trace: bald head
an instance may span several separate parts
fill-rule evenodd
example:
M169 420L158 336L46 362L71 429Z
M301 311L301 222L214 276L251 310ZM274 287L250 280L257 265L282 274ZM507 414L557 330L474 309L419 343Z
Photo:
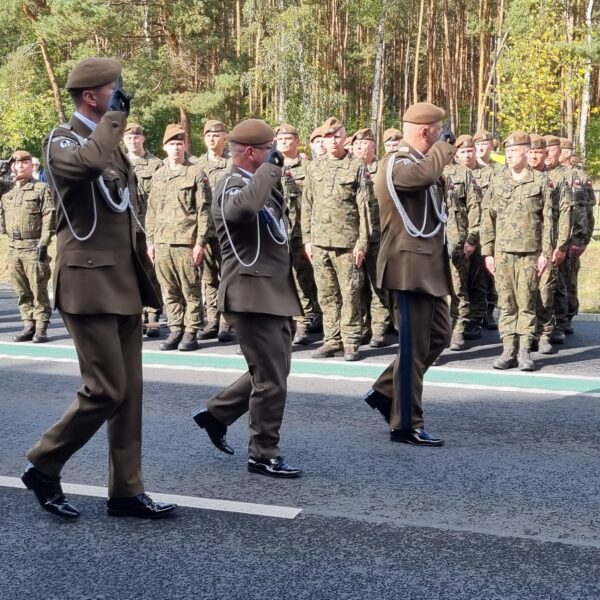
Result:
M440 135L442 128L442 121L426 124L421 124L406 122L403 123L403 139L409 145L423 153L427 152L435 142L439 140Z

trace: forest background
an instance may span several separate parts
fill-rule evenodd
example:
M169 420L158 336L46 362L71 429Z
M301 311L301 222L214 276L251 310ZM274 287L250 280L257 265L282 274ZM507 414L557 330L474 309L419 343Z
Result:
M328 116L337 115L345 121L349 132L369 125L379 134L389 126L398 126L405 107L416 101L431 101L445 108L456 133L474 132L479 127L493 128L501 140L514 129L563 135L575 141L591 175L600 178L600 50L597 19L600 8L591 0L278 0L3 0L0 15L0 154L5 157L18 147L39 155L42 139L51 128L70 117L71 105L63 86L75 62L93 55L111 56L123 62L125 87L134 97L131 117L146 128L148 146L161 157L160 142L166 123L180 121L189 133L192 152L201 153L203 120L214 117L230 125L252 115L272 123L291 122L299 128L303 139Z

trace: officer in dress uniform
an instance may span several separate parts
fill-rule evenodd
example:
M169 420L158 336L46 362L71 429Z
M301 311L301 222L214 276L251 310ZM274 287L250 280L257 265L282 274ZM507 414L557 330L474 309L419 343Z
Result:
M428 433L424 428L422 401L423 378L425 373L449 343L451 334L451 322L447 298L451 290L449 259L445 238L445 185L442 178L443 168L452 161L457 149L451 145L455 140L450 131L442 131L441 122L445 112L431 103L417 103L408 108L403 117L403 141L397 152L388 154L383 158L375 180L375 192L379 203L382 233L378 265L378 285L390 291L390 302L400 343L397 357L381 375L364 399L373 408L379 410L390 425L390 441L425 446L441 446L444 442ZM440 134L450 142L440 141Z
M224 453L233 454L233 450L226 442L226 428L248 411L250 432L248 472L279 478L298 478L303 471L285 464L279 449L279 433L284 411L291 360L291 318L302 313L292 273L285 200L279 188L285 157L272 149L275 132L262 120L248 119L235 126L230 135L232 166L227 176L221 178L215 191L212 214L220 244L222 263L218 308L235 328L242 352L248 365L248 372L208 402L206 409L193 416L196 423L207 432L213 444Z
M130 209L130 199L136 192L134 172L119 146L129 110L129 98L120 86L121 64L109 58L91 58L80 62L74 68L66 84L76 109L70 122L53 130L44 141L43 152L49 180L57 205L57 257L54 278L55 302L76 347L83 382L76 399L58 423L46 431L40 440L27 454L31 464L22 476L24 484L31 489L44 509L66 518L79 517L79 512L63 495L59 475L65 463L106 422L109 450L108 515L158 518L172 512L177 506L157 503L144 493L141 460L142 434L141 417L142 395L142 305L160 308L160 302L137 254L135 246L135 220Z

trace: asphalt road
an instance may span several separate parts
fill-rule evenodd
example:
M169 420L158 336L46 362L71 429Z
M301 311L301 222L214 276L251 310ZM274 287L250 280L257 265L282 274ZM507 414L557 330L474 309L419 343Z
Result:
M229 429L228 439L237 452L232 458L217 451L190 418L210 396L234 379L242 365L234 346L205 342L203 350L189 354L156 352L157 342L145 342L144 464L147 487L151 492L300 509L295 519L183 507L175 518L159 522L108 518L102 497L68 494L83 513L78 521L65 523L41 510L29 492L13 486L25 466L24 453L63 412L80 383L69 339L56 316L48 345L10 344L11 336L20 329L14 295L0 288L0 537L0 598L13 600L152 599L269 600L324 599L600 599L599 437L600 415L600 321L576 321L577 332L557 354L539 360L540 371L530 375L493 373L490 364L499 351L497 334L490 333L464 353L445 353L441 367L432 369L425 391L426 427L447 441L443 449L425 449L390 443L384 421L361 400L371 379L394 354L395 347L367 352L366 360L353 364L308 360L308 349L296 353L281 443L288 462L306 469L301 480L278 481L246 473L247 428L242 420ZM106 442L103 430L65 466L64 482L100 487L106 485Z

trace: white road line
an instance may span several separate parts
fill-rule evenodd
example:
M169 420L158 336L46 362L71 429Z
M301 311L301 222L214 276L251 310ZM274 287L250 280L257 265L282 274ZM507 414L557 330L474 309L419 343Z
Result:
M180 506L199 509L252 515L286 519L295 519L303 510L298 508L273 505L268 505L199 497L147 492L155 501L162 502L175 503ZM107 488L103 487L77 484L63 483L62 487L65 493L100 498L108 498ZM0 487L5 487L21 489L26 489L20 478L0 476Z

